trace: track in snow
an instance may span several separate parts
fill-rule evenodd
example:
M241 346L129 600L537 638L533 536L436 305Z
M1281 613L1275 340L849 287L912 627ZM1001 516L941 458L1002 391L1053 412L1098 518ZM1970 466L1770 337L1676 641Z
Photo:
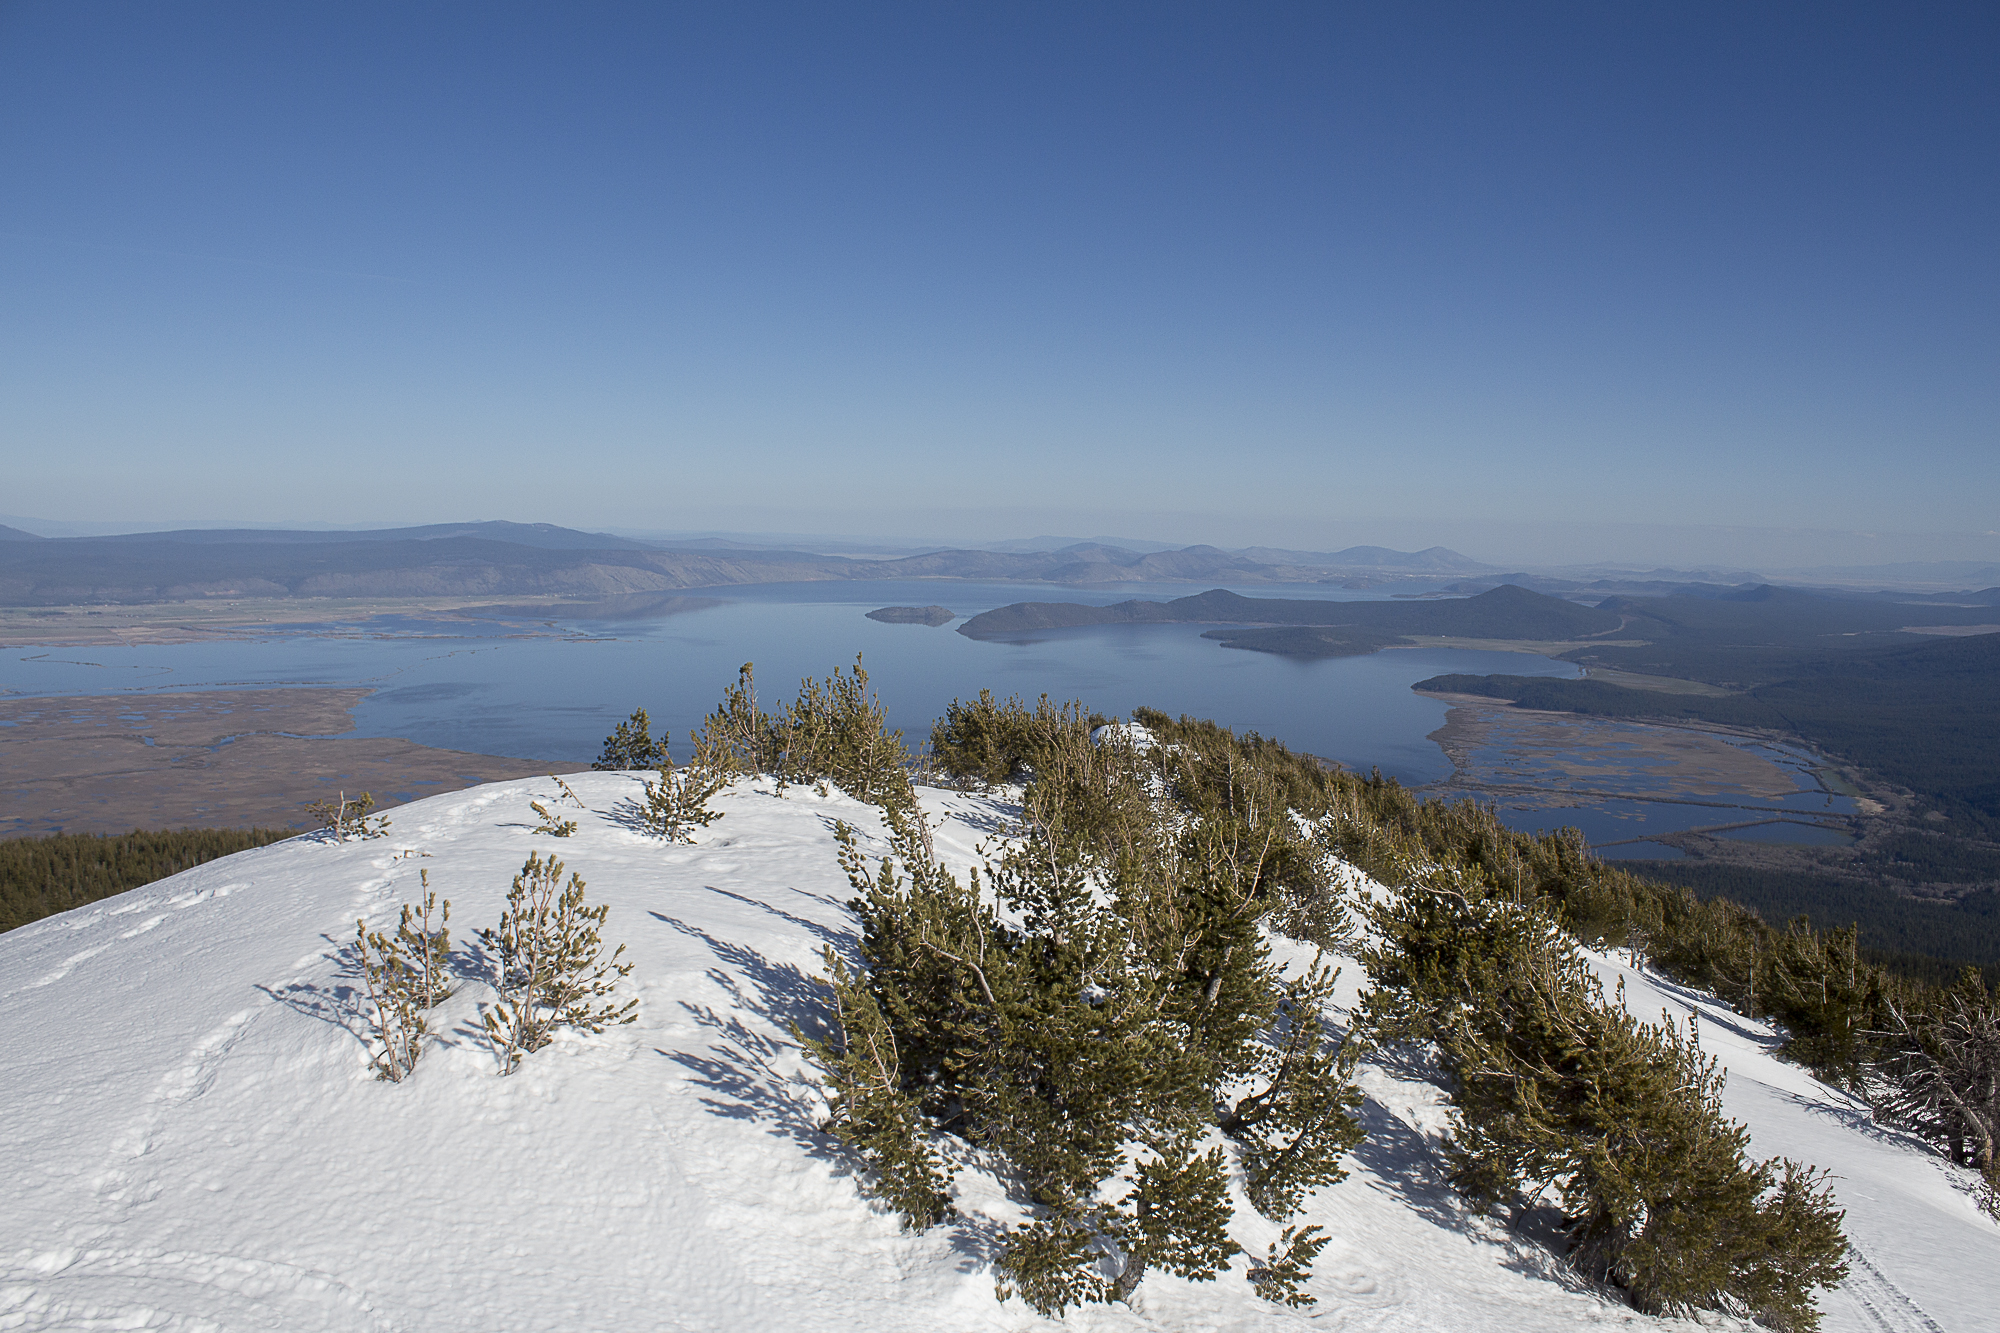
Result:
M1934 1320L1906 1293L1897 1286L1857 1247L1849 1245L1850 1272L1840 1290L1852 1299L1882 1333L1945 1333L1944 1329Z

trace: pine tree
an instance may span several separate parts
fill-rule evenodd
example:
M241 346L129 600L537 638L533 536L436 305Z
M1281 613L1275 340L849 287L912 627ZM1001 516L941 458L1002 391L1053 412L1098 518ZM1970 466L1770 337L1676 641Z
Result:
M890 853L872 868L845 825L836 834L863 928L859 974L827 957L841 1032L833 1041L807 1043L825 1072L834 1130L869 1162L874 1190L919 1228L944 1215L950 1178L929 1136L951 1132L994 1154L1036 1207L1036 1217L1011 1232L994 1267L999 1286L1050 1317L1080 1302L1128 1299L1152 1268L1210 1280L1239 1252L1228 1235L1227 1142L1211 1136L1221 1092L1251 1080L1232 1124L1262 1207L1287 1215L1310 1189L1339 1177L1338 1157L1358 1139L1347 1071L1322 1035L1318 1012L1331 978L1322 968L1288 990L1271 964L1262 925L1285 900L1298 826L1281 793L1232 742L1219 750L1238 770L1215 781L1109 733L1095 745L1081 709L1044 707L1023 721L1037 748L1017 836L965 884L938 863L920 810L885 800ZM1314 1245L1292 1251L1290 1278L1268 1286L1274 1300L1296 1290Z
M657 767L657 779L645 783L645 802L639 817L651 832L671 842L692 842L694 831L724 817L722 812L710 810L706 803L728 783L722 772L697 762L676 772L669 758L663 755Z
M312 803L306 807L309 814L322 821L325 830L332 834L333 840L343 842L351 838L369 839L385 837L391 822L387 817L370 815L376 803L371 793L363 792L357 798L347 799L342 791L333 799Z
M2000 1188L2000 1010L1975 971L1969 967L1952 988L1933 997L1927 1007L1915 1010L1892 1001L1885 1005L1888 1024L1880 1035L1890 1044L1879 1066L1889 1086L1877 1102L1876 1118L1904 1126L1947 1148L1954 1160L1974 1166L1986 1181L1982 1204L2000 1220L1995 1200Z
M627 720L619 724L605 742L599 758L591 765L595 771L626 771L655 767L667 758L665 738L655 740L650 731L650 721L646 708L635 709Z
M1351 1073L1353 1051L1325 1038L1322 1015L1339 972L1316 963L1288 989L1269 1043L1257 1055L1261 1089L1240 1099L1219 1122L1220 1129L1242 1144L1246 1189L1252 1203L1263 1215L1280 1221L1294 1214L1308 1192L1346 1178L1339 1160L1362 1140L1362 1129L1353 1114L1362 1100Z
M573 819L561 818L538 800L530 800L530 808L538 817L539 822L532 832L559 837L570 837L578 830L578 823Z
M1434 1042L1461 1118L1450 1151L1454 1182L1481 1206L1530 1199L1552 1189L1563 1203L1570 1262L1581 1271L1624 1287L1636 1307L1658 1314L1736 1308L1775 1328L1806 1330L1816 1325L1811 1290L1837 1284L1845 1273L1840 1217L1821 1176L1786 1160L1753 1163L1746 1158L1747 1132L1721 1115L1719 1074L1688 1034L1637 1022L1621 1008L1607 1008L1576 946L1543 904L1508 899L1476 873L1453 867L1404 867L1400 890L1371 909L1379 941L1364 957L1374 988L1364 997L1363 1019L1380 1038Z
M584 906L585 881L572 871L567 885L562 882L563 863L532 853L515 879L498 926L481 930L480 941L493 954L495 1001L483 1015L488 1038L504 1073L512 1073L524 1056L549 1044L557 1027L569 1026L592 1034L611 1026L636 1021L637 1000L610 1000L617 982L631 972L632 963L619 964L623 945L604 958L601 929L610 905Z
M422 1052L422 1039L429 1031L426 1013L450 994L449 969L449 900L440 905L428 885L428 871L420 871L420 882L426 891L419 909L404 903L397 932L392 936L368 931L364 922L357 921L356 951L372 1011L371 1025L382 1048L371 1061L380 1079L397 1083L412 1072Z
M892 1029L871 992L828 945L824 957L833 996L838 1043L794 1033L821 1066L831 1114L822 1127L861 1154L874 1170L871 1191L902 1216L906 1230L923 1230L950 1215L950 1168L929 1142L929 1128L922 1115L920 1098L905 1090L902 1059Z

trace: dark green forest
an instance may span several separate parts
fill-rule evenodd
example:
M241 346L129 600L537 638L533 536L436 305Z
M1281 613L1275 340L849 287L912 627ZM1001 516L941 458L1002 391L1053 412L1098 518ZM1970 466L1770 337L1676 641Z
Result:
M1899 975L1939 987L1951 984L1967 964L1980 967L1986 976L2000 976L2000 892L1982 891L1951 905L1913 900L1892 890L1842 876L1807 870L1780 870L1695 860L1621 860L1616 867L1645 881L1687 887L1701 900L1726 899L1752 909L1766 922L1782 924L1803 917L1822 930L1859 926L1860 957Z
M64 834L0 840L0 932L117 894L230 854L297 836L293 830L235 830L187 829L174 831L140 831L119 835Z

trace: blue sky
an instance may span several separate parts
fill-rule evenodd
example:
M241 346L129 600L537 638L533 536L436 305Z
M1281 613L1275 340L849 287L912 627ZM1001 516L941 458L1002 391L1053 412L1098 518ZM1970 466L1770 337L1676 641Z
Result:
M2000 11L1989 5L1075 5L128 5L0 2L0 428L9 512L58 518L396 522L498 517L591 526L1001 537L1052 531L1299 546L1445 542L1488 557L1702 553L1720 530L1900 533L1935 554L2000 554L2000 496Z

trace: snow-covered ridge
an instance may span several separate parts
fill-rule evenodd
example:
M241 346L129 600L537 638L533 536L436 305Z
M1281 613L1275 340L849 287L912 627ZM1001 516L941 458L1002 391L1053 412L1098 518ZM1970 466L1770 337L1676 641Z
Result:
M741 781L712 802L726 814L691 845L663 845L630 819L638 777L591 773L570 779L587 807L573 838L536 837L528 801L557 795L548 780L494 784L399 807L387 839L339 844L307 838L240 854L0 936L0 1127L10 1192L0 1215L0 1329L571 1330L951 1330L1052 1328L1017 1302L997 1303L987 1260L1024 1207L977 1169L959 1176L959 1220L914 1237L858 1191L851 1160L815 1128L825 1107L790 1030L822 1022L821 949L852 950L853 926L831 826L844 819L877 851L881 824L871 806L804 788ZM1081 1329L1540 1329L1657 1324L1578 1281L1531 1239L1467 1214L1434 1165L1449 1113L1420 1071L1363 1065L1367 1131L1347 1180L1316 1195L1305 1218L1333 1234L1309 1288L1320 1304L1294 1312L1259 1301L1237 1267L1209 1285L1150 1275L1130 1307L1091 1307L1061 1325ZM1699 1010L1703 1044L1728 1066L1727 1111L1751 1126L1757 1155L1785 1154L1832 1167L1857 1253L1848 1287L1823 1299L1827 1331L1991 1328L2000 1231L1975 1211L1964 1176L1795 1068L1770 1058L1771 1034L1708 1000L1598 958L1641 1016ZM471 979L442 1007L427 1054L401 1085L372 1078L352 945L356 917L387 927L426 871L451 911L461 961L531 850L559 856L611 910L605 937L627 944L639 1021L592 1037L564 1036L503 1079L478 1029L485 984ZM1008 814L996 799L923 790L941 858L963 871ZM1241 1208L1236 1239L1261 1254L1261 1218ZM1348 963L1341 1002L1353 1003L1361 969Z

